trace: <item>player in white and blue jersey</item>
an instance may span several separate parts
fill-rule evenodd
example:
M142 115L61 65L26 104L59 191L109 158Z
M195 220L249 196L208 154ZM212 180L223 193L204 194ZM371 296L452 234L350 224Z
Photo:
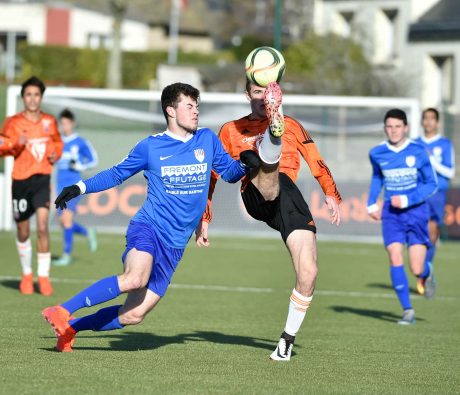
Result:
M392 109L386 113L384 120L384 127L388 140L371 149L369 156L373 170L368 201L368 213L374 220L382 220L382 230L384 245L388 253L390 262L390 273L393 287L404 311L402 319L397 323L406 325L415 323L415 314L410 300L408 279L405 272L403 259L404 245L408 246L409 263L412 273L418 277L425 277L431 281L430 267L423 267L427 248L430 244L428 230L429 209L426 200L437 191L437 179L426 150L423 146L407 138L408 131L407 118L405 112L399 109ZM379 207L377 202L383 186L384 191L383 208Z
M439 112L434 108L426 108L422 114L422 119L423 135L415 140L425 146L429 153L431 163L437 174L438 180L438 191L427 200L430 211L429 229L431 245L428 249L426 259L426 265L430 265L434 263L434 258L436 251L436 245L440 236L440 231L444 221L444 210L446 202L447 191L449 186L449 181L455 176L455 158L453 144L448 138L442 136L439 132ZM434 297L434 288L425 286L426 278L419 278L417 285L418 292L428 298Z
M86 180L65 188L55 201L56 207L65 208L66 202L81 194L98 192L114 187L138 172L143 171L148 184L146 201L129 223L126 235L126 248L122 258L124 265L123 274L102 279L60 305L43 309L43 316L53 327L57 337L57 351L71 353L76 333L85 330L103 331L122 328L126 325L139 324L165 294L172 277L183 254L186 244L199 223L206 206L212 169L228 182L237 182L248 172L249 167L231 158L214 132L206 128L198 129L198 110L199 90L187 84L176 83L166 87L162 92L161 103L168 127L165 132L150 136L139 142L120 163ZM94 314L75 319L72 314L81 308L93 306L114 299L122 293L129 293L124 304L103 308Z
M64 109L59 116L59 122L64 144L63 153L60 160L56 163L57 173L56 191L58 196L65 186L74 184L81 179L81 172L97 166L98 162L98 157L96 152L89 142L74 132L75 124L75 116L70 110ZM65 266L71 263L72 259L73 243L73 238L74 234L82 235L88 239L90 251L94 252L97 248L97 242L95 230L91 228L87 228L74 220L77 210L77 206L80 200L79 196L67 203L67 210L58 210L58 214L60 218L60 223L63 230L63 253L61 257L52 261L52 264L58 266Z

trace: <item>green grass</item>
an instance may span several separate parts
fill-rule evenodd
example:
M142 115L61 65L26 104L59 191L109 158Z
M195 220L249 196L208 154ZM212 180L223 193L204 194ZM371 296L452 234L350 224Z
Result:
M284 326L289 296L294 278L288 254L280 240L214 238L210 249L199 249L191 244L187 250L165 298L141 325L110 332L83 332L78 335L72 355L54 352L55 337L41 317L40 309L64 301L92 281L120 271L120 256L124 247L123 235L100 235L100 249L94 254L88 253L83 239L77 241L74 266L53 269L55 295L47 299L39 295L23 296L17 291L19 266L14 245L14 233L0 233L0 320L2 328L0 339L0 394L116 394L139 393L209 394L222 393L245 394L449 394L460 393L460 287L459 244L445 242L440 248L436 265L439 288L436 300L427 301L414 295L413 301L418 320L416 326L404 327L394 324L402 312L390 287L386 255L381 245L319 242L320 273L315 299L296 341L295 354L289 363L275 363L267 360ZM53 252L60 250L60 235L53 233ZM416 285L411 277L411 288Z

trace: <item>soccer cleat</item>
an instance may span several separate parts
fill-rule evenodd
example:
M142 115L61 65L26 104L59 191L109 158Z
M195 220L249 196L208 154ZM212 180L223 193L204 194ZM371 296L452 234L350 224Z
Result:
M425 279L424 284L424 295L426 299L433 299L435 295L436 289L436 282L435 277L432 269L431 268L430 275Z
M289 361L290 359L293 346L295 340L295 336L292 336L283 331L280 338L279 342L275 350L270 356L270 359L276 361Z
M67 266L71 264L72 263L72 259L70 255L68 254L63 254L60 258L53 260L52 261L52 265L55 266Z
M49 277L43 277L39 276L38 279L38 284L39 292L44 296L50 296L53 294L53 290Z
M72 352L72 345L73 345L76 332L69 324L69 320L73 318L67 310L61 306L57 305L58 306L49 307L42 310L42 314L45 319L52 327L54 331L57 338L57 342L56 347L57 351L62 352Z
M264 94L264 103L267 115L269 122L269 129L271 134L275 137L281 137L284 133L285 126L283 113L282 108L282 92L280 86L275 82L271 82L273 83L268 84Z
M25 275L23 273L22 278L19 287L20 292L25 295L30 295L34 293L33 274L32 276L32 274L33 273Z
M410 325L415 324L416 321L415 316L415 311L412 309L408 309L404 310L401 320L397 321L398 324L403 325Z
M88 236L87 234L89 249L91 252L95 252L97 249L98 245L96 232L94 228L89 228L88 231Z

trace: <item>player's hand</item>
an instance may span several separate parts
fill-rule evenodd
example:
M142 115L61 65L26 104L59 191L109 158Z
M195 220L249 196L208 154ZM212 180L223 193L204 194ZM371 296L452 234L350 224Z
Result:
M54 164L57 160L58 157L56 152L52 152L49 156L48 154L48 161L52 164Z
M326 196L325 198L326 202L331 218L331 224L335 224L334 223L338 226L339 226L341 218L340 215L340 210L339 205L334 197L330 196Z
M209 223L205 221L200 221L200 222L195 231L196 239L196 243L198 247L209 247L210 243L208 237L208 231Z
M80 188L76 185L70 185L72 186L64 187L63 189L55 201L56 209L62 209L60 210L67 208L67 206L66 202L67 202L81 194L81 192Z
M381 219L381 210L379 209L378 211L374 211L374 212L368 214L370 217L376 221L380 221Z
M395 195L390 198L391 203L391 206L398 208L402 208L402 200L400 196L399 195Z
M262 164L262 162L259 156L255 151L251 150L245 150L240 153L240 161L247 167L251 169L255 169L259 168Z

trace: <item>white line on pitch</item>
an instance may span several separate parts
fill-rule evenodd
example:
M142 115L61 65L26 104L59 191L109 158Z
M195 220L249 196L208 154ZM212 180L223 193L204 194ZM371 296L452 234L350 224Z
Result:
M261 293L288 292L290 291L283 289L269 288L247 287L208 285L182 284L173 283L169 287L176 289L199 290L211 291ZM364 292L348 291L326 290L316 290L314 295L323 296L358 297L369 298L381 298L386 299L395 297L394 293L378 293ZM90 284L95 282L96 280L73 279L65 278L52 278L52 282L59 283L84 284ZM448 301L458 301L459 297L445 296L437 296L435 300ZM20 277L14 276L0 276L0 281L20 281ZM411 295L411 298L416 299L423 299L420 295Z

